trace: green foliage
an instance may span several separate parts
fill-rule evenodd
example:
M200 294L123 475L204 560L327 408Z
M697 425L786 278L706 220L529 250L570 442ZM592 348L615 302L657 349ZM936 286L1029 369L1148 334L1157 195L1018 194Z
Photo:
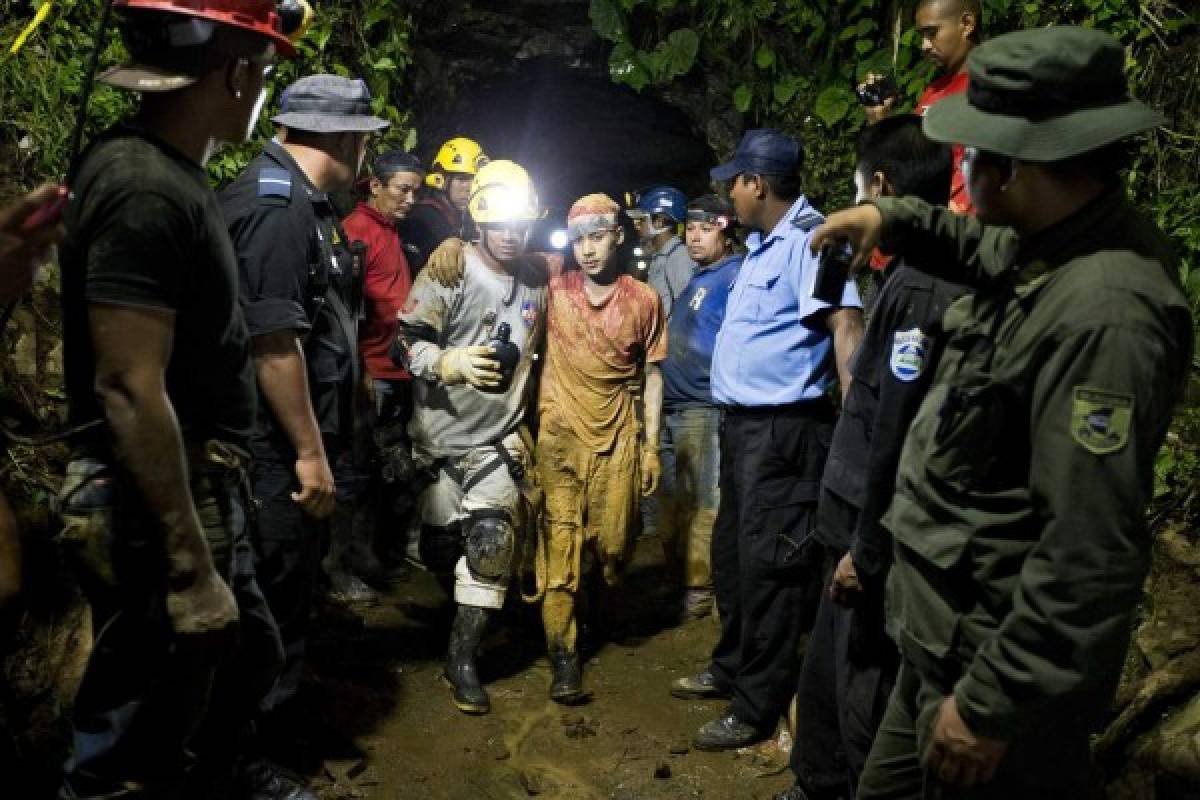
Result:
M1174 429L1168 436L1164 445L1157 455L1155 465L1154 505L1160 509L1177 502L1185 502L1194 498L1200 488L1197 484L1197 477L1200 473L1200 408L1187 408L1181 410L1175 417Z
M806 149L806 192L819 208L834 209L851 201L854 138L866 119L851 89L870 72L893 73L904 97L897 110L908 110L934 75L933 65L923 58L912 18L912 3L901 0L591 0L591 19L601 36L612 43L612 79L641 90L681 79L649 67L667 31L692 30L700 43L691 76L677 64L686 81L717 75L728 89L726 104L744 116L743 125L771 125L801 135ZM1200 320L1200 69L1200 11L1195 4L1158 0L984 0L985 31L992 33L1057 23L1082 24L1110 32L1127 46L1127 72L1135 94L1168 114L1168 126L1147 139L1128 178L1130 191L1179 246L1181 282L1187 292L1196 320ZM1184 410L1156 463L1156 507L1167 507L1194 490L1200 468L1200 410Z
M26 186L66 173L71 132L100 7L100 0L58 0L49 16L16 57L7 55L9 46L43 1L0 0L0 105L7 119L0 131L0 185ZM316 4L319 10L313 25L300 43L297 59L280 62L270 81L267 109L273 111L282 88L302 75L325 72L364 78L372 91L374 112L392 122L392 128L374 144L378 148L416 145L411 116L398 102L400 86L411 59L413 27L411 15L390 0L346 0ZM208 163L211 177L219 185L233 178L273 132L268 112L260 119L254 143L224 150ZM95 133L133 111L133 96L98 84L89 102L88 131ZM115 31L108 31L100 69L121 62L125 52Z
M898 110L910 109L934 75L934 66L922 56L908 0L591 0L590 17L598 35L614 44L610 59L611 77L638 90L719 74L728 90L727 104L745 117L744 125L771 125L801 135L806 145L806 192L820 208L836 208L850 202L853 140L866 119L851 89L870 72L895 74L903 96ZM1196 312L1200 312L1200 157L1200 11L1194 5L1163 0L1037 0L984 0L985 31L993 33L1057 23L1079 24L1107 30L1128 46L1128 75L1136 94L1166 111L1171 119L1165 130L1149 138L1128 181L1132 192L1177 242L1181 253L1181 278ZM665 66L664 55L681 32L687 32L689 45Z

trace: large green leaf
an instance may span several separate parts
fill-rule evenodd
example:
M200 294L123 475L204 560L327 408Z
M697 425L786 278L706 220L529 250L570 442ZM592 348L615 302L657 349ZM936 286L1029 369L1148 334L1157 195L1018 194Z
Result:
M616 0L591 0L589 8L589 15L595 31L604 39L615 42L624 40L626 35L624 18Z
M686 73L693 67L699 48L699 38L695 31L689 28L682 28L671 33L661 47L660 59L658 64L661 80L667 81Z
M753 102L753 90L748 86L744 84L738 86L735 90L733 96L735 107L739 113L746 113L750 108Z
M609 60L609 71L611 79L615 82L627 85L639 91L647 86L650 81L650 76L633 47L625 42L621 42L614 48Z
M809 83L808 79L802 76L794 75L789 75L777 81L772 88L772 97L777 106L783 107L790 103L799 91L808 87Z
M758 67L765 70L770 68L776 63L776 56L773 50L767 44L763 44L758 47L755 57L755 62Z
M834 125L846 117L852 107L854 96L848 89L838 86L832 86L825 89L818 95L814 107L814 113L828 125Z

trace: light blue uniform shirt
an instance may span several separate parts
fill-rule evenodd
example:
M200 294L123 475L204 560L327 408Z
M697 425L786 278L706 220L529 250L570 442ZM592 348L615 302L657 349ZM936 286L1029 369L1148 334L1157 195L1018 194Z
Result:
M728 298L724 322L716 338L711 375L712 395L717 404L754 407L782 405L821 398L836 376L832 338L823 321L812 317L831 306L813 297L819 259L808 248L812 232L824 219L802 195L767 237L756 231L747 238L748 252ZM861 307L861 301L854 281L847 281L839 307Z

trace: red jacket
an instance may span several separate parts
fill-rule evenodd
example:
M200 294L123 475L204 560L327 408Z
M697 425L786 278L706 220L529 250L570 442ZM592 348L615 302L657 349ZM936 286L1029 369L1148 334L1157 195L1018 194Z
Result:
M396 226L392 220L364 203L359 203L342 224L349 241L360 240L366 245L366 272L364 282L364 317L359 326L359 350L367 372L372 378L382 380L409 380L411 376L392 362L388 353L398 328L397 314L407 298L412 285L412 276Z
M918 100L915 111L922 116L933 105L951 95L966 92L968 84L968 75L965 71L954 75L939 78L928 85ZM965 183L962 168L963 146L956 144L953 148L954 171L952 178L951 192L948 207L957 214L973 214L974 210Z

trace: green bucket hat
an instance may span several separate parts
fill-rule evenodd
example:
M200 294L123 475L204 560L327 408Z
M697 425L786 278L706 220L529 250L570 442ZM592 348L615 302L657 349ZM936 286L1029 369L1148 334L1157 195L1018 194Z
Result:
M967 61L969 79L967 93L950 96L929 108L923 120L923 131L934 141L964 145L1030 162L1053 162L1077 156L1165 123L1165 117L1129 95L1124 71L1125 51L1116 39L1098 30L1072 26L1056 26L1004 34L988 41L972 51Z

